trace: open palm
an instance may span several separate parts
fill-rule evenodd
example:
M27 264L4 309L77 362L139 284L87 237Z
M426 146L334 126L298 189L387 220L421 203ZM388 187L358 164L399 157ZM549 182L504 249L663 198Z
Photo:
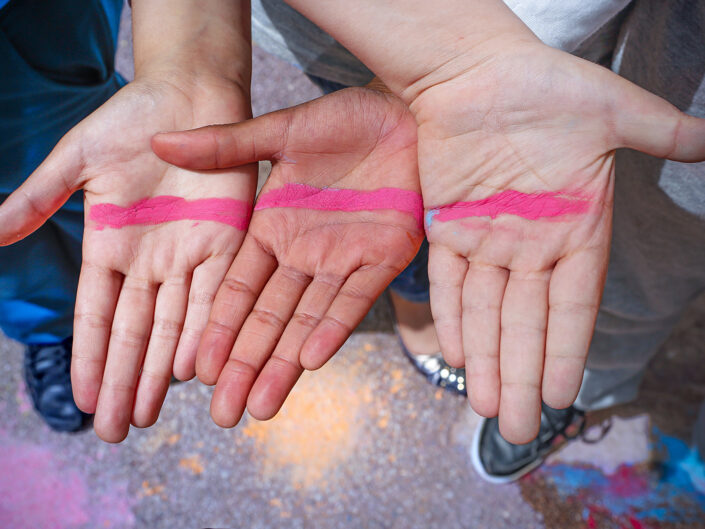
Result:
M218 293L197 357L197 376L207 384L217 383L210 412L219 426L235 426L247 406L251 414L262 420L274 416L304 369L318 369L337 351L391 280L412 260L423 237L416 151L416 123L406 107L397 98L367 89L347 89L315 101L239 124L157 136L154 141L155 151L164 159L182 166L200 169L222 168L262 159L273 160L272 173L259 196L245 241Z
M419 163L430 251L431 303L441 346L449 364L467 367L469 399L475 410L488 417L499 415L500 429L507 440L518 443L530 441L538 432L541 400L556 408L567 407L576 398L605 280L611 232L615 148L630 147L660 156L691 162L704 156L692 147L703 124L678 112L674 107L605 69L540 44L524 43L518 49L504 50L457 76L424 91L411 105L419 124Z
M126 437L131 420L137 426L148 426L157 419L173 370L181 379L194 376L197 345L217 289L243 239L255 190L256 178L254 167L204 174L173 167L154 156L149 141L156 132L187 128L215 122L232 121L248 117L247 98L217 79L211 84L177 86L168 82L135 81L124 88L100 108L69 132L27 181L0 206L0 242L6 245L31 233L67 200L71 193L83 187L85 195L86 224L83 245L83 258L75 312L72 371L75 402L84 412L95 413L95 430L103 439L116 442Z

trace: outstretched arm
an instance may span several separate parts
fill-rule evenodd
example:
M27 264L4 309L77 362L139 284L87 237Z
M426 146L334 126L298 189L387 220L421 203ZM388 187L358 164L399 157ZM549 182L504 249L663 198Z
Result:
M442 349L449 364L467 366L469 399L476 411L489 417L499 414L500 430L507 440L518 443L530 441L539 429L541 399L554 408L569 406L578 392L606 272L611 223L614 150L626 147L678 161L691 162L705 160L705 121L684 114L669 103L605 69L546 46L499 0L443 0L442 5L416 0L394 0L382 3L371 0L288 0L290 4L326 30L365 62L410 108L418 124L419 169L426 212L426 231L430 244L431 303Z
M137 78L68 133L27 181L0 206L0 244L9 244L32 233L78 189L85 190L85 228L82 266L75 313L72 379L77 405L86 412L95 414L95 430L106 441L118 442L127 435L129 423L145 427L156 420L173 371L181 379L193 377L196 348L216 291L244 237L256 185L255 167L205 174L171 167L151 153L150 138L157 132L250 118L249 91L250 66L249 5L241 0L133 0L135 69Z

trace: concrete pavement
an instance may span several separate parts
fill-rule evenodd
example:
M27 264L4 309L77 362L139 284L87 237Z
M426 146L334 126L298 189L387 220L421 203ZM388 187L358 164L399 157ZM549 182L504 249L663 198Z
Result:
M1 337L0 416L0 527L11 529L92 529L271 528L354 529L358 528L531 529L650 529L705 528L705 468L688 446L698 405L705 397L704 347L705 339L705 299L699 299L651 365L638 402L595 417L587 438L600 437L606 425L612 425L599 443L573 442L551 458L544 467L514 485L494 486L483 483L471 468L468 452L478 418L461 399L429 386L403 356L392 331L390 310L381 300L330 364L319 372L306 374L277 418L264 423L247 418L234 430L221 430L210 421L207 413L211 389L193 381L172 386L157 426L146 430L132 430L126 442L115 446L102 443L91 430L73 435L56 434L43 425L31 408L21 377L22 347ZM318 96L318 90L294 68L256 49L253 96L256 115ZM118 64L129 76L129 47L122 46ZM124 26L120 39L129 42L129 27Z

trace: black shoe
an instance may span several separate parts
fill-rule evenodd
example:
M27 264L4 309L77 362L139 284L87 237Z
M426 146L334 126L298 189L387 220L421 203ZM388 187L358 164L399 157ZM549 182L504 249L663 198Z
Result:
M542 409L540 430L536 439L526 444L518 445L510 443L503 438L499 432L499 423L497 418L483 419L477 428L473 442L471 454L473 466L481 477L492 483L505 483L514 481L538 467L550 453L566 442L581 435L585 424L585 414L573 406L559 411L543 404Z
M74 402L70 378L70 370L72 338L70 337L57 344L46 344L28 345L25 350L24 365L24 372L27 388L35 408L40 415L51 428L57 431L70 432L79 430L86 424L88 416L79 410Z

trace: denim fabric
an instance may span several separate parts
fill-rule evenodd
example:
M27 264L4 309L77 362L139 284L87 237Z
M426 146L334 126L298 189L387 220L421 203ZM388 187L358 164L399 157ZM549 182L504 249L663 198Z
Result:
M390 290L407 300L413 302L429 302L428 255L428 243L425 238L416 256L406 268L393 280L389 286Z
M13 0L0 11L0 164L0 201L4 199L26 179L50 152L65 133L114 94L125 83L114 70L114 57L123 0ZM10 337L24 343L51 343L60 341L72 334L73 311L80 263L83 222L82 195L76 194L41 228L21 242L0 249L0 328Z

